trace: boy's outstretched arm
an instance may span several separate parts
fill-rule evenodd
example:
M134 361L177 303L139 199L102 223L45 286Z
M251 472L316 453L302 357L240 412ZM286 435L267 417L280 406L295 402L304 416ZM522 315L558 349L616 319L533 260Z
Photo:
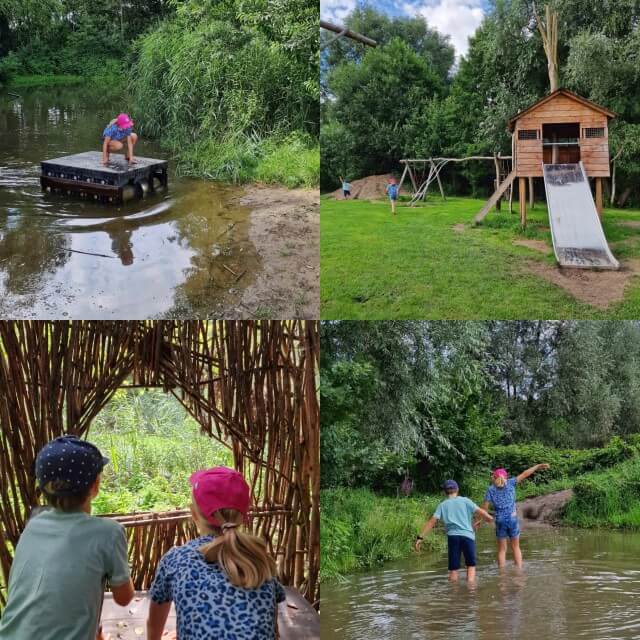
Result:
M482 519L486 521L487 522L493 522L494 518L484 509L479 507L474 511L474 516L478 515ZM483 503L483 507L485 503Z
M528 469L524 471L516 477L516 482L520 482L526 479L532 475L536 472L540 470L549 469L550 465L546 463L542 463L533 466Z
M482 504L481 508L480 508L474 512L474 517L473 528L476 529L480 526L484 518L480 512L484 512L488 513L489 501L485 500Z
M151 600L148 611L147 628L147 640L161 640L164 629L171 607L171 601L159 604Z
M420 533L416 539L414 547L416 551L420 551L422 545L423 539L437 524L438 520L435 516L433 516L427 520Z

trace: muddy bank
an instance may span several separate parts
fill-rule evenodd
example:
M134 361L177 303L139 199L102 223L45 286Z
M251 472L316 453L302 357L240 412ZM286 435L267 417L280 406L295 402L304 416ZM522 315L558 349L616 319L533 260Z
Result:
M254 185L246 188L244 195L240 197L239 204L250 208L249 239L256 249L261 259L261 268L258 272L255 281L243 290L233 316L240 318L302 318L311 319L319 317L319 285L320 273L319 250L319 192L315 190L296 189L292 190L281 187L266 187Z
M517 503L517 508L518 516L524 528L536 526L547 526L560 524L564 508L573 495L572 489L567 489L561 491L526 499Z

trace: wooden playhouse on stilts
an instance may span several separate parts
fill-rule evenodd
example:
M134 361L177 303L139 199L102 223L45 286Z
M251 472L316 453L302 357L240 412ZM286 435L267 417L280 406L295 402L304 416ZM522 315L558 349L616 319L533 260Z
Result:
M554 250L560 266L618 269L619 265L609 250L600 220L603 209L603 189L602 179L610 176L608 133L609 120L616 116L613 112L565 89L559 89L528 107L509 120L508 127L512 135L512 171L476 217L476 222L480 222L508 188L517 180L521 224L525 228L527 219L527 184L531 197L535 179L540 178L544 180ZM594 195L589 184L590 178L593 182Z

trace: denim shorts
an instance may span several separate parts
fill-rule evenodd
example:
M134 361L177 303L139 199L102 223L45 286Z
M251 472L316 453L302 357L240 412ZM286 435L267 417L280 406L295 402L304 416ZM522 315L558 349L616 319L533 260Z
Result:
M513 539L520 536L519 522L517 516L512 516L508 517L495 519L496 537L499 539L507 539L505 538Z
M451 535L447 537L448 541L448 567L449 571L456 571L460 569L460 563L461 555L463 555L465 560L466 567L476 567L476 548L475 541L465 536L455 535Z

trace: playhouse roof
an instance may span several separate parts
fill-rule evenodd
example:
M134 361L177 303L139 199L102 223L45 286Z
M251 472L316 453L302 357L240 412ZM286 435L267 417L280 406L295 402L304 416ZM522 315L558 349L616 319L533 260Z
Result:
M509 131L513 131L515 124L520 118L560 95L564 95L566 97L584 105L610 118L615 118L616 114L608 109L586 99L566 89L559 89L554 92L545 96L511 118L508 122Z

